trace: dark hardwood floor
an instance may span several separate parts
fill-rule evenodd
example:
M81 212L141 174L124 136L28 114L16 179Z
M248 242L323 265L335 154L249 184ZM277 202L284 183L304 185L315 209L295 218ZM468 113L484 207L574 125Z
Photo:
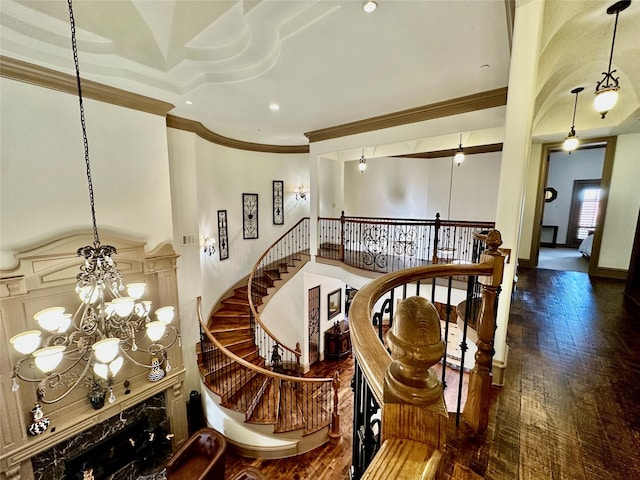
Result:
M514 293L508 331L509 355L504 387L495 387L489 427L483 435L474 438L463 424L456 430L453 414L450 418L447 444L439 478L446 480L454 479L454 471L466 466L480 478L501 480L523 479L630 480L640 479L640 308L623 296L624 282L591 278L585 273L538 269L520 271L517 289ZM341 443L335 446L328 444L299 457L277 460L246 459L230 454L227 461L228 478L244 466L255 465L271 480L285 479L342 480L346 478L351 454L350 370L347 361L340 362L342 385L340 396L346 404L341 411L341 423L345 435Z

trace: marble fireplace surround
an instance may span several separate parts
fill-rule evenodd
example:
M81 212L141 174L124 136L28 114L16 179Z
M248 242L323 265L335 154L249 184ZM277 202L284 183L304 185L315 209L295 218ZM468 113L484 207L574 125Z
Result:
M12 365L17 355L10 346L9 340L13 335L33 327L33 313L53 305L62 305L69 311L76 311L78 300L74 291L75 279L81 261L76 254L78 248L93 243L92 233L65 236L16 254L18 265L15 269L0 271L0 433L0 480L31 480L35 478L31 459L40 454L120 415L139 404L159 395L163 398L174 451L188 438L185 394L183 390L185 372L180 344L176 342L168 351L168 357L173 368L162 380L151 383L147 377L148 369L126 362L114 383L115 402L97 410L93 409L87 397L87 391L79 387L68 397L56 403L42 405L45 416L50 418L49 429L39 436L27 435L27 429L32 420L31 413L36 397L35 386L21 382L19 390L14 393L11 389ZM116 246L118 253L113 257L125 278L125 283L143 281L148 285L146 297L156 306L173 304L176 308L175 325L180 329L176 269L177 255L170 244L164 244L147 253L144 243L129 240L113 235L101 234L101 243ZM129 381L130 394L125 394L124 380Z
M112 417L107 420L76 435L33 457L32 463L35 480L69 480L77 478L82 479L82 467L87 464L94 468L95 478L138 479L139 472L132 463L136 458L136 453L141 443L147 427L158 427L169 431L164 399L164 394L160 393ZM110 458L97 461L101 453Z

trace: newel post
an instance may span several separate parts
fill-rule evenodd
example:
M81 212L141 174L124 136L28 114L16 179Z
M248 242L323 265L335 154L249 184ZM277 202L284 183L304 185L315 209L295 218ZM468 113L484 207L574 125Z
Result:
M478 281L482 286L482 302L477 327L478 340L475 366L470 374L467 400L463 412L463 417L465 421L476 433L484 431L488 424L492 379L491 367L494 351L494 336L496 325L496 318L497 300L503 275L504 265L504 257L498 249L502 244L501 233L496 230L490 230L487 235L485 241L487 248L480 258L480 263L493 263L493 275L479 277Z
M329 435L331 443L337 443L341 440L342 434L340 429L340 425L339 404L338 392L340 388L340 381L339 374L336 370L332 381L333 395L333 408L331 424Z
M382 418L382 432L383 440L394 437L420 442L437 449L443 448L446 440L446 425L447 413L443 395L443 387L436 373L431 367L441 361L445 351L445 346L441 336L440 319L435 307L424 297L415 296L406 298L398 305L391 330L387 333L387 345L390 349L393 360L385 372L384 381L384 404Z

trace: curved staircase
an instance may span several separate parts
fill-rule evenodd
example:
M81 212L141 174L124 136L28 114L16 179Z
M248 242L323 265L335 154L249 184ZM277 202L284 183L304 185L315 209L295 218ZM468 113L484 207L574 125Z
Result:
M281 344L262 323L258 313L282 284L305 264L310 257L299 251L293 253L285 249L286 255L280 254L275 258L269 257L268 252L274 250L273 246L258 262L248 280L248 284L234 287L214 307L206 324L202 321L199 297L197 309L201 325L201 341L198 347L198 362L204 384L220 398L220 405L225 408L240 413L246 425L263 434L287 434L286 439L313 436L302 449L307 450L328 441L330 433L325 428L332 423L332 379L303 377L300 373L300 352L299 345L294 349Z

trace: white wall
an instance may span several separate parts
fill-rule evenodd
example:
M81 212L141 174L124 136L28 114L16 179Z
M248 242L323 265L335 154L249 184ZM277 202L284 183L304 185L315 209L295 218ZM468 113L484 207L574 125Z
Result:
M77 96L2 78L0 82L1 123L2 141L0 147L0 203L2 210L0 221L0 269L16 265L13 256L15 251L71 231L88 231L92 229ZM132 239L147 242L147 251L172 240L172 219L166 127L163 117L84 99L98 229L121 234Z
M398 218L423 218L434 219L436 213L440 213L442 219L447 219L449 211L449 188L451 183L450 219L490 221L495 219L495 215L501 154L497 153L467 155L465 161L461 166L453 165L452 173L452 158L417 159L413 158L374 158L367 161L367 170L361 174L358 169L358 161L345 162L345 198L346 214L350 216L368 216Z
M632 250L640 202L640 133L618 136L608 203L598 265L600 267L618 269L628 269Z
M555 152L551 153L549 162L547 187L554 187L558 193L556 200L544 204L543 225L558 225L557 243L565 245L568 231L568 224L574 184L574 180L582 180L601 179L605 152L604 148L593 149L577 150L570 154L563 152Z
M196 313L196 297L202 295L202 315L206 321L212 307L229 288L248 274L262 253L301 218L309 214L309 200L296 200L294 190L299 185L309 186L307 154L269 154L232 149L207 142L194 134L170 128L167 133L172 177L172 197L175 220L174 227L174 242L181 256L178 262L180 308L184 318L182 330L185 365L195 365L195 346L199 341L199 329ZM244 240L242 230L242 193L258 193L259 239ZM220 260L218 242L214 256L205 255L202 247L206 235L218 239L217 210L227 210L229 246L229 259ZM285 189L285 225L272 225L272 180L283 180ZM186 389L199 389L200 382L198 369L193 368L187 372ZM179 247L183 235L196 235L197 246Z

